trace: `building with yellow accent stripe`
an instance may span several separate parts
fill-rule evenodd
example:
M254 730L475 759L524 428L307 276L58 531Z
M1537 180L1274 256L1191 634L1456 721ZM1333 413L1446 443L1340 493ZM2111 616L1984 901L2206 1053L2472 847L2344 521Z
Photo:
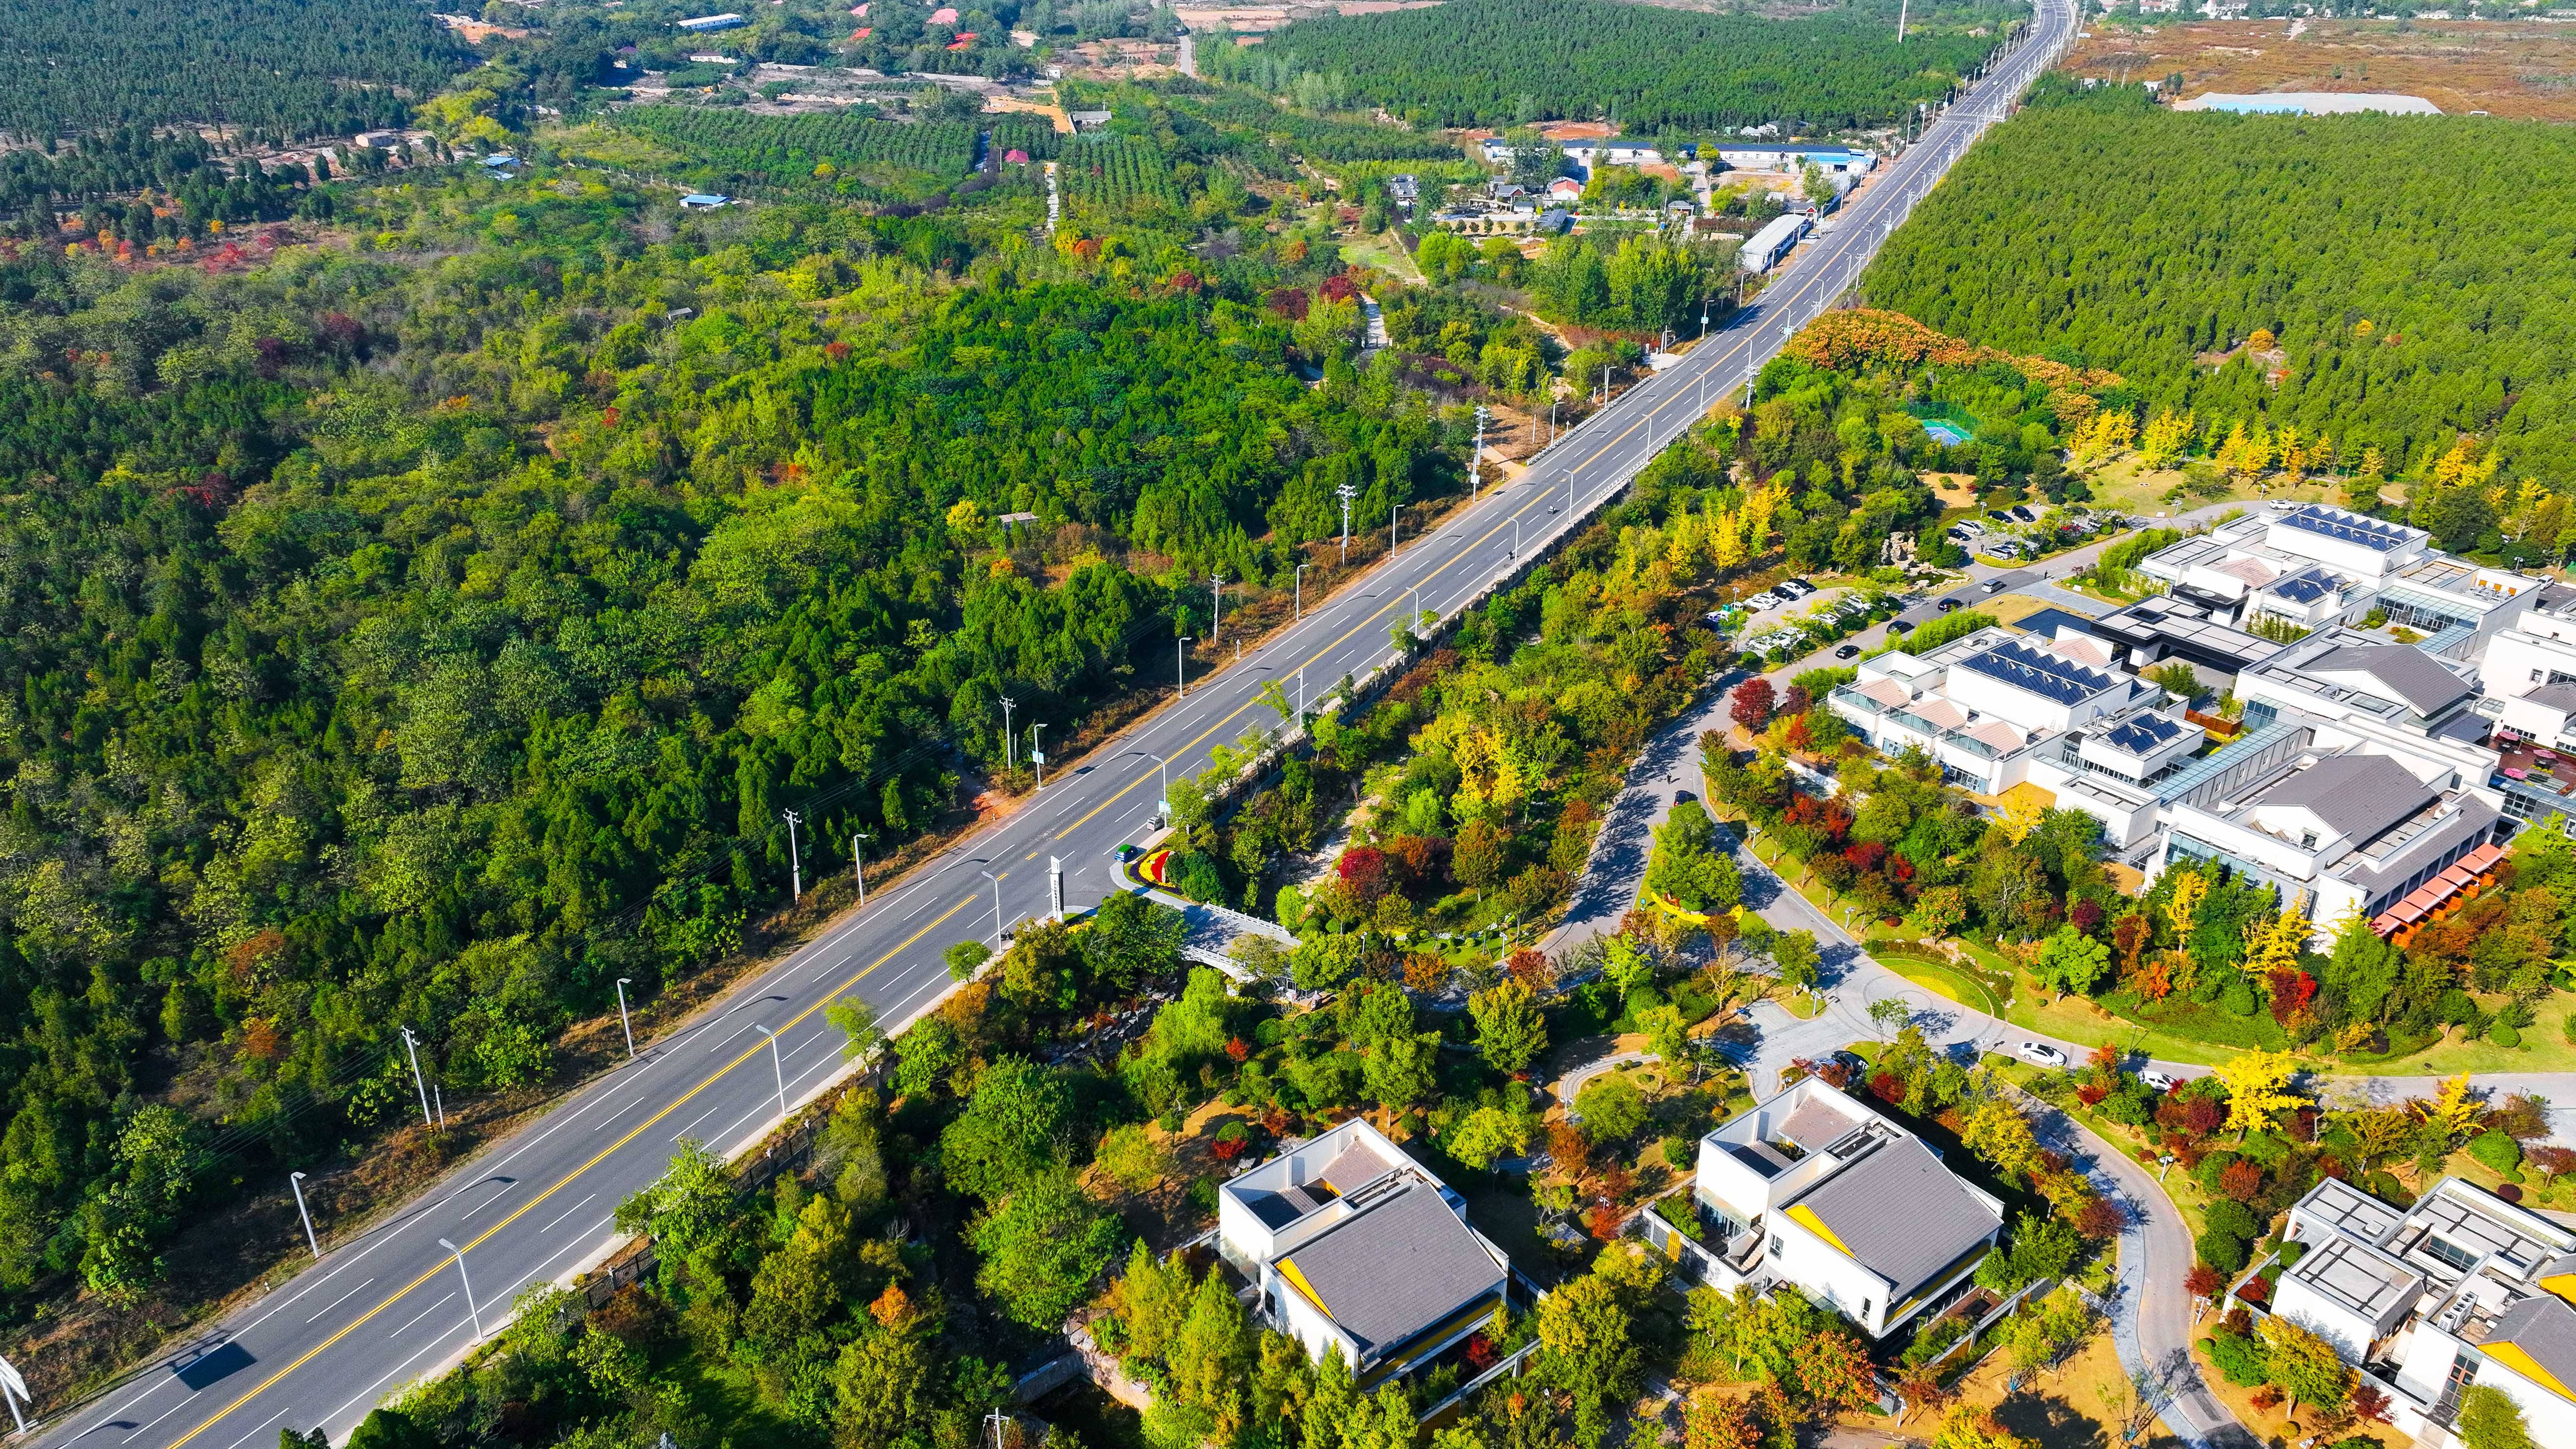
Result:
M2472 1385L2496 1388L2518 1403L2538 1449L2576 1449L2576 1254L2576 1232L2464 1181L2446 1177L2404 1210L2333 1178L2319 1183L2290 1212L2282 1256L2288 1262L2275 1291L2275 1312L2315 1332L2391 1402L2392 1426L2426 1441L2452 1429L2461 1394Z
M1820 1079L1810 1077L1740 1115L1702 1138L1690 1208L1699 1218L1696 1239L1651 1212L1643 1220L1645 1235L1695 1279L1724 1293L1747 1283L1763 1290L1786 1283L1837 1309L1874 1337L1883 1337L1966 1290L1976 1266L2001 1234L2004 1216L2001 1201L1945 1168L1938 1154L1918 1137Z
M1514 1278L1506 1255L1465 1221L1465 1200L1362 1119L1354 1119L1236 1177L1220 1187L1218 1249L1224 1260L1258 1290L1258 1311L1272 1325L1298 1339L1315 1358L1338 1352L1367 1387L1420 1369L1483 1325L1511 1292Z

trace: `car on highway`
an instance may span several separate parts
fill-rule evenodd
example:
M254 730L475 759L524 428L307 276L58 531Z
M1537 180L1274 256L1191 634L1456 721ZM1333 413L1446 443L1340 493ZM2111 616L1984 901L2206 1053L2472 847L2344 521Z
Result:
M2033 1065L2049 1068L2064 1068L2070 1060L2065 1053L2044 1043L2025 1041L2013 1048L2013 1055Z
M2169 1073L2153 1068L2144 1068L2135 1073L2141 1083L2159 1093L2169 1093L2180 1084L2180 1079Z
M1834 657L1838 660L1846 660L1857 656L1862 651L1858 644L1845 644L1834 650Z

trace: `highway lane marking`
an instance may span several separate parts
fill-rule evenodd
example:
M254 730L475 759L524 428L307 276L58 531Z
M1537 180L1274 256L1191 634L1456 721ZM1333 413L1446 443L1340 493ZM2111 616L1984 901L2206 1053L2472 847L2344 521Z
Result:
M273 1416L231 1443L225 1449L237 1449L251 1439L269 1428L285 1417L288 1410L282 1409Z
M547 1232L578 1211L585 1205L596 1198L597 1194L594 1192L573 1205L538 1229L539 1234Z
M630 1143L759 1053L761 1047L748 1048L659 1112L606 1147L525 1204L485 1230L464 1246L469 1251L485 1242ZM438 1277L448 1266L442 1261L387 1297L375 1307L277 1371L168 1447L181 1448L414 1291ZM854 974L839 989L791 1019L787 1026L799 1025L824 1007L965 907L963 901Z
M720 1105L711 1105L708 1109L673 1134L671 1141L676 1142L687 1136L697 1126L720 1109Z
M392 1331L388 1338L398 1338L411 1327L455 1297L456 1293L452 1290Z
M319 1310L305 1321L310 1324L360 1292L372 1282L372 1277L360 1282L330 1304Z
M129 1444L187 1406L189 1400L184 1398L180 1402L151 1421L138 1428L122 1442Z
M437 1347L444 1340L434 1338L430 1343L404 1360L393 1369L326 1416L320 1427L326 1427L360 1402L370 1397L386 1382L404 1371L422 1355ZM447 1297L455 1296L452 1292Z

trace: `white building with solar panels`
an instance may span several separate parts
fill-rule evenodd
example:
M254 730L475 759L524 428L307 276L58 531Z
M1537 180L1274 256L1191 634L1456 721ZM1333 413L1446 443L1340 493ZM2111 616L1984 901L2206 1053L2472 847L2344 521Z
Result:
M1862 662L1856 680L1829 695L1828 704L1876 749L1891 756L1918 748L1939 764L1948 780L1974 793L1995 796L2029 779L2034 761L2082 758L2079 735L2102 734L2164 700L2164 692L2111 665L2108 647L2078 630L2061 629L2058 639L2041 639L1997 627L1978 631L1920 657L1899 651ZM2189 730L2190 746L2179 745L2185 730L2175 721L2175 730L2157 748L2188 753L2200 737L2196 727Z
M2436 551L2427 532L2319 503L2241 517L2205 535L2184 539L2139 562L2139 571L2168 585L2174 598L2211 610L2215 622L2251 628L2268 619L2312 630L2383 613L2388 623L2431 636L2428 649L2463 658L2517 619L2537 598L2544 581L2508 570L2483 566Z

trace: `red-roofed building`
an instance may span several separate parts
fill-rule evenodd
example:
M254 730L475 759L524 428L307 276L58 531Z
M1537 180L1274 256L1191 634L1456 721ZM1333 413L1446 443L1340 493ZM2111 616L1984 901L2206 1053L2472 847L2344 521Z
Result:
M978 36L973 32L964 32L959 34L958 38L945 48L950 51L960 51L969 48Z

